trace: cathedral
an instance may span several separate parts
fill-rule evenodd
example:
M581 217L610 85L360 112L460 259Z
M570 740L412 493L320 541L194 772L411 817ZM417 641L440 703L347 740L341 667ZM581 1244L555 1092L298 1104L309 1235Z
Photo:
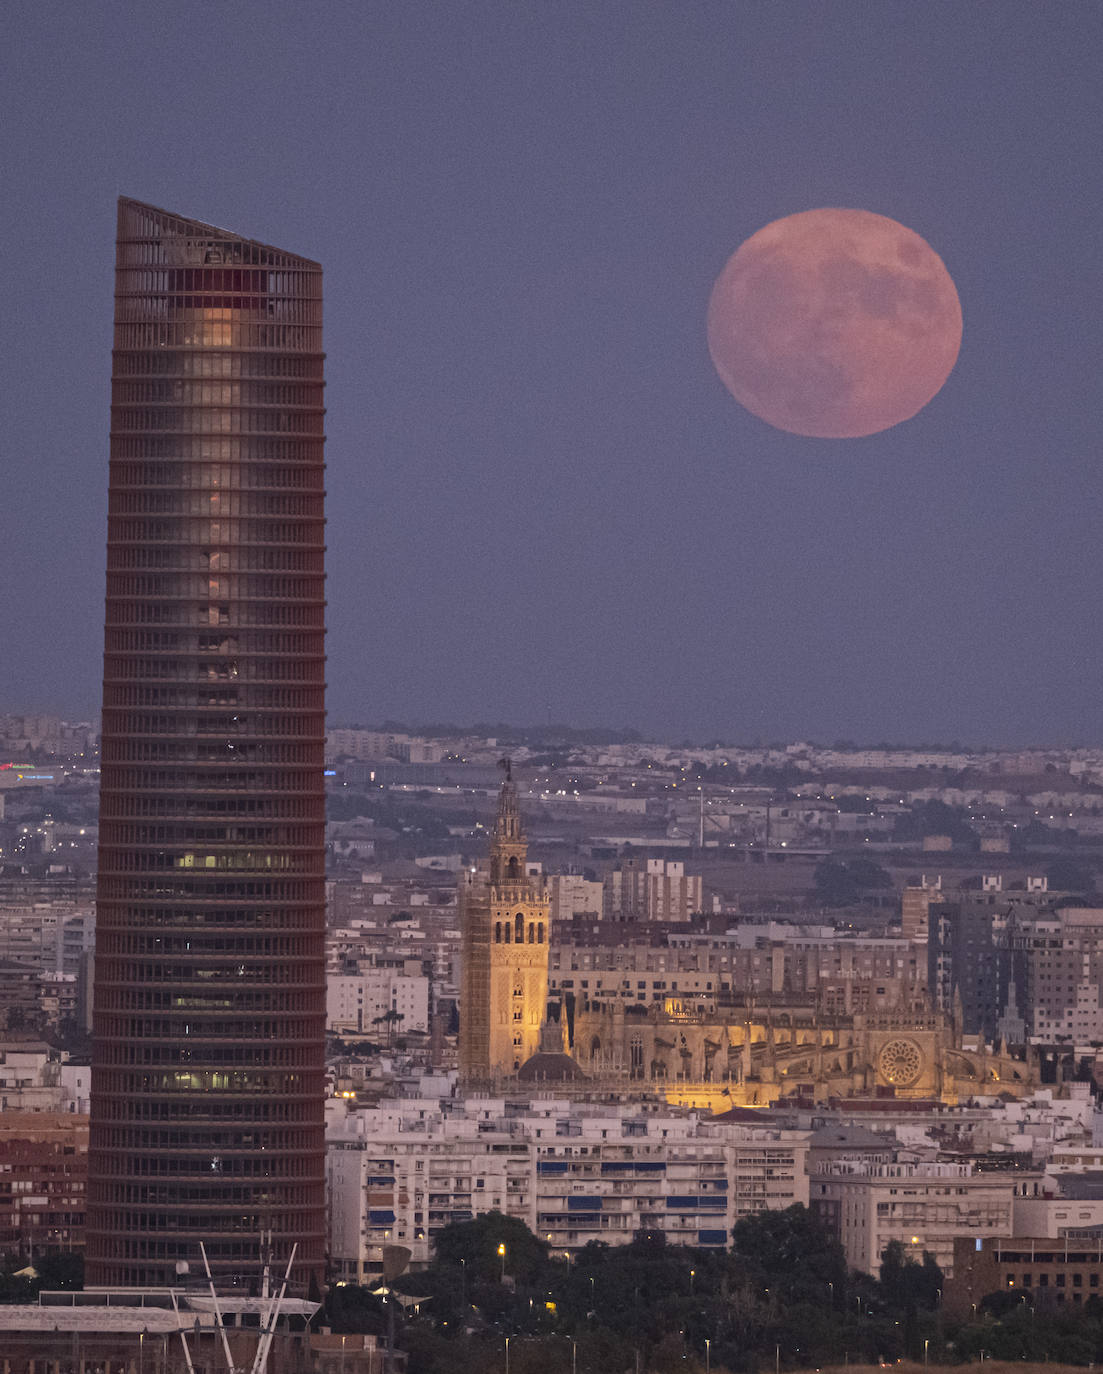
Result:
M460 903L463 949L459 1050L461 1081L503 1088L511 1081L546 1084L561 1093L652 1099L718 1111L734 1106L766 1107L791 1098L827 1103L830 1099L872 1097L957 1104L979 1094L1027 1097L1039 1084L1037 1063L963 1044L960 1016L931 1009L925 989L911 988L894 1008L864 1014L825 1009L816 998L780 992L722 1008L712 1004L686 1005L674 1000L649 1005L568 995L562 1004L548 1005L549 904L542 880L526 871L527 848L516 789L508 762L487 860L461 878Z

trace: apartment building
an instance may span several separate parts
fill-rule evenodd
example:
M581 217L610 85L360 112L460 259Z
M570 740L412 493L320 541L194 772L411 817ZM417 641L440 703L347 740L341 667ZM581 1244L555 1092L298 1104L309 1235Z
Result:
M391 1101L369 1111L346 1112L336 1105L328 1133L330 1255L339 1275L358 1279L381 1264L382 1246L393 1241L410 1247L416 1264L428 1261L433 1238L446 1226L495 1209L518 1218L555 1250L571 1254L592 1241L623 1245L641 1229L662 1231L672 1244L724 1247L739 1216L808 1201L807 1132L707 1120L695 1115L645 1111L637 1104L590 1106L561 1100L447 1099Z
M1023 1176L976 1171L971 1163L878 1162L867 1159L834 1159L817 1168L809 1183L809 1205L843 1244L849 1266L864 1272L877 1273L887 1244L898 1240L909 1257L921 1262L924 1252L931 1253L948 1277L953 1271L955 1237L965 1234L977 1238L1005 1235L1011 1232L1015 1193Z
M702 910L702 881L700 875L686 875L684 862L648 858L626 860L604 877L603 915L606 920L616 922L687 922L693 914Z
M398 1033L409 1031L427 1031L429 1027L429 979L421 975L412 976L386 967L368 969L353 975L327 974L327 1030L372 1033L387 1023Z

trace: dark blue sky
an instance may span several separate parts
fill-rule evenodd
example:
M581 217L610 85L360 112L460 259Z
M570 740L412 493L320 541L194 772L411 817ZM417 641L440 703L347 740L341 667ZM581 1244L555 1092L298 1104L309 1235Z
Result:
M1088 3L700 2L696 0L384 0L148 5L69 2L7 8L0 76L3 231L0 708L96 709L100 668L115 197L123 193L321 259L327 275L331 715L337 720L547 720L634 726L669 736L1103 744L1101 389L1101 6ZM836 204L891 215L927 238L954 275L965 314L963 353L946 387L914 421L854 442L804 439L769 429L730 399L709 364L703 318L712 281L736 246L770 219Z

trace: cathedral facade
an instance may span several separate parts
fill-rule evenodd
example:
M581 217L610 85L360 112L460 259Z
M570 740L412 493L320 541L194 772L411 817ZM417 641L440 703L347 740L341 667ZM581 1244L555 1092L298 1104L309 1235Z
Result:
M540 1048L548 988L549 902L542 883L526 875L527 848L515 786L507 763L488 860L462 875L459 898L463 948L459 1048L460 1076L464 1081L479 1081L514 1075Z

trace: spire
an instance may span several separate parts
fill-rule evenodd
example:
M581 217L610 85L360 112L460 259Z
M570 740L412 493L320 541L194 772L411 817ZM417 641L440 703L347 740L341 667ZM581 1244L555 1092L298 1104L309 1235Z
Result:
M512 778L511 759L506 758L501 760L498 766L504 769L506 776L500 790L495 835L496 839L524 842L524 837L516 788Z
M496 885L522 881L525 874L525 861L527 854L527 843L523 828L516 786L512 778L511 760L503 759L499 764L507 773L500 790L497 816L490 850L491 884Z

